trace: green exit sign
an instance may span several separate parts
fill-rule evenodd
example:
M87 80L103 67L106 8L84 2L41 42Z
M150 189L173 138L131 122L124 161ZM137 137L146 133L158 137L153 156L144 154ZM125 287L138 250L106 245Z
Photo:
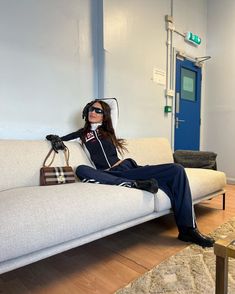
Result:
M185 36L185 40L192 43L196 45L200 45L202 40L201 39L200 37L196 35L191 32L187 32Z

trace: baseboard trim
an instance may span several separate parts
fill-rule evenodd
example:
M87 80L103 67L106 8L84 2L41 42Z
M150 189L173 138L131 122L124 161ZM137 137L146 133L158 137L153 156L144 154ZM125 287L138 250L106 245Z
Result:
M235 178L227 178L227 184L235 184Z

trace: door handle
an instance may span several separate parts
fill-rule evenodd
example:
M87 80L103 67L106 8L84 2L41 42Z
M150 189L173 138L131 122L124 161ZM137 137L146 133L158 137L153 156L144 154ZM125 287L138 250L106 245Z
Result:
M176 117L176 121L179 122L185 122L185 120L181 120L177 118Z
M179 128L179 123L183 123L187 121L183 120L182 120L177 117L176 118L175 123L175 127L178 128Z

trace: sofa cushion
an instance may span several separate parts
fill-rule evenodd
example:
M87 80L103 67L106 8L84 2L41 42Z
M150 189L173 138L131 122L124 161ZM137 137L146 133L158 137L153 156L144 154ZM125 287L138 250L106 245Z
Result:
M154 211L154 195L140 190L127 188L123 187L82 183L69 184L56 186L30 187L11 189L0 193L0 261L2 261L21 256L35 251L81 237L135 219L149 214Z
M196 168L185 168L189 181L193 200L197 200L203 196L208 195L212 193L214 193L224 188L226 184L226 178L224 173L222 172L213 170Z

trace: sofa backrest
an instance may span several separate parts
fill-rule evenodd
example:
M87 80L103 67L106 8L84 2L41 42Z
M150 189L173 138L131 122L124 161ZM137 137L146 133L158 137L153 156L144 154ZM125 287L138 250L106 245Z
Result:
M50 142L46 141L9 140L0 140L0 168L1 172L0 183L0 191L18 187L29 186L39 186L39 172L45 158L51 147ZM139 165L152 164L157 164L173 162L173 158L170 146L168 140L164 138L146 138L144 139L135 139L127 140L127 147L129 152L125 154L125 158L130 157L136 160ZM91 164L82 148L78 142L65 142L70 151L70 159L69 163L75 170L78 165L84 164L92 166ZM56 157L52 166L64 166L65 164L63 154L61 151Z
M125 158L131 157L132 158L140 165L152 165L157 164L172 163L174 162L171 147L169 141L165 138L158 137L154 137L152 138L148 138L128 139L127 142L127 147L128 151L129 152L125 153Z
M43 162L51 147L50 142L46 141L15 140L0 140L0 167L1 171L0 184L0 191L16 187L31 186L39 185L39 171L43 164ZM69 162L70 166L75 168L80 164L84 164L91 165L81 146L80 146L78 142L66 142L66 146L70 149L70 158ZM63 152L60 152L55 158L52 166L65 166L65 164Z

